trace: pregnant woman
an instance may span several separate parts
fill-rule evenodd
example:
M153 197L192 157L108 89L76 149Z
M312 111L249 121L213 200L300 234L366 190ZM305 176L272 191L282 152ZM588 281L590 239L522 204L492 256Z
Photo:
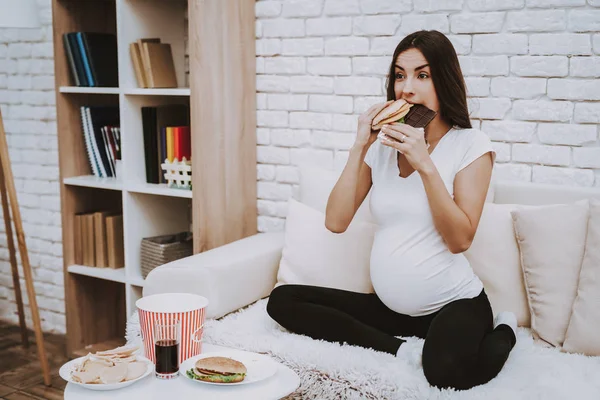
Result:
M339 234L346 230L364 199L371 189L370 209L378 226L371 253L370 272L375 293L357 293L336 289L302 285L283 285L272 291L267 308L269 315L286 329L318 339L360 346L397 355L405 341L398 337L416 336L425 339L422 357L423 371L429 383L440 388L468 389L487 382L500 372L516 342L516 317L510 312L501 312L494 319L489 301L481 281L473 271L463 252L468 249L476 232L490 184L495 156L490 140L482 131L472 128L468 113L465 84L455 50L446 36L436 31L418 31L405 37L395 49L389 71L386 103L374 105L359 117L356 139L345 167L329 197L326 213L326 228ZM424 106L438 113L424 130L401 123L385 124L380 131L371 129L374 117L391 102L399 99Z

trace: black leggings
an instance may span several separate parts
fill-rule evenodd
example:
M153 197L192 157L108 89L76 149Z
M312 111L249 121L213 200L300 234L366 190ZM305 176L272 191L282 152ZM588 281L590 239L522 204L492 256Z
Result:
M395 355L404 341L394 336L414 336L425 339L422 357L423 371L429 383L440 388L468 389L486 383L499 373L517 340L510 326L500 325L494 330L491 306L484 290L475 298L453 301L435 313L424 316L412 317L394 312L383 304L376 294L364 294L329 288L300 285L282 285L272 290L267 307L268 314L283 327L293 332L332 342L346 343L389 353Z

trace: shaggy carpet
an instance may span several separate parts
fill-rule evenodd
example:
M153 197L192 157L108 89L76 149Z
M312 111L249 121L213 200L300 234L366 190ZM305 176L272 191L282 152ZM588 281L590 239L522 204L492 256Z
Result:
M430 386L424 376L421 364L421 354L424 340L408 337L398 357L384 353L353 346L314 340L308 337L289 333L272 320L266 312L266 298L219 320L207 320L203 338L204 342L267 354L294 370L301 377L301 384L294 397L305 399L412 399L455 400L496 399L501 400L562 399L595 400L600 399L600 357L591 357L562 353L558 349L545 347L534 341L528 329L518 328L517 343L503 369L498 376L488 383L466 391L442 390ZM136 312L130 319L127 329L127 339L130 344L139 341L139 325Z

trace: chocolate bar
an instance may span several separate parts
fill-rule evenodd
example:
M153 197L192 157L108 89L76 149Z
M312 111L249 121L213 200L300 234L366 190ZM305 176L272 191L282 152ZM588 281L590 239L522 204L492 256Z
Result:
M404 118L404 123L408 125L412 126L416 128L424 128L434 119L437 114L436 112L420 104L414 104L410 109L408 113Z

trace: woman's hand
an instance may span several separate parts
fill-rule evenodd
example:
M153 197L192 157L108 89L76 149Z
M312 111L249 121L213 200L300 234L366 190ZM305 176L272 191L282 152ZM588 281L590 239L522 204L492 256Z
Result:
M401 123L393 123L395 124L384 125L379 136L382 144L395 149L404 155L411 166L418 172L419 172L431 166L432 162L430 155L428 151L429 146L425 141L423 128L415 128L409 125ZM386 135L392 138L397 140L389 139Z
M377 139L377 135L378 131L372 130L372 122L375 116L385 107L393 102L392 100L386 102L373 105L369 109L359 116L358 122L357 135L354 145L363 147L365 146L369 146Z

